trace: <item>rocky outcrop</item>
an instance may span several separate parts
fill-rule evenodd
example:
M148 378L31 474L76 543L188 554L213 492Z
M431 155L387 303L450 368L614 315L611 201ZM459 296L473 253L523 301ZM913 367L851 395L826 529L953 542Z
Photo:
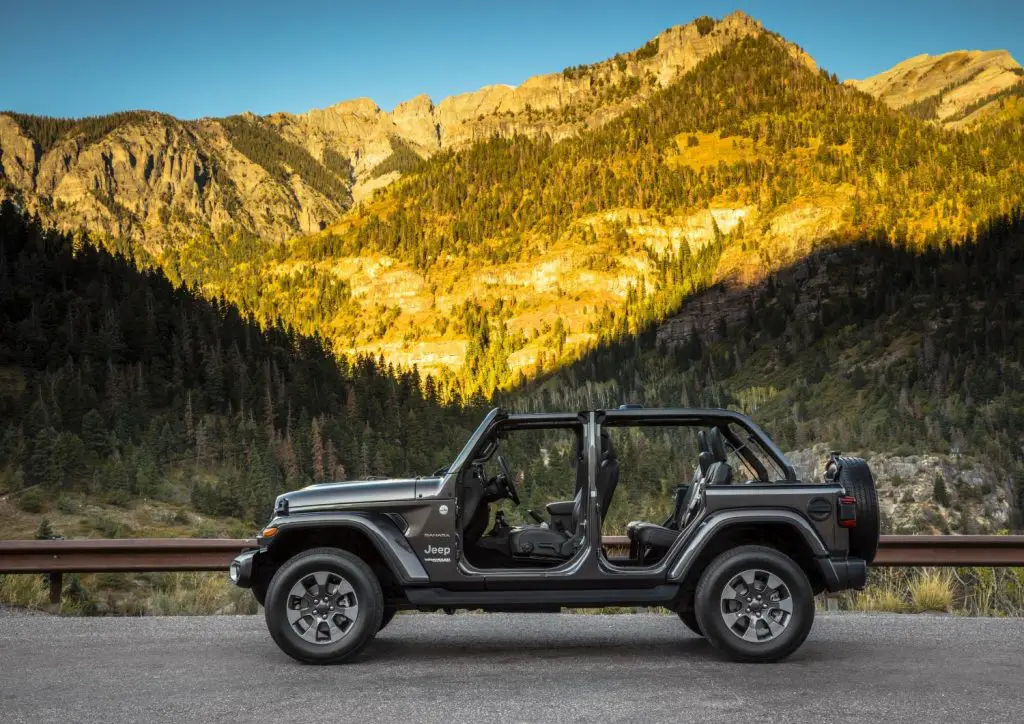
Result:
M11 116L0 115L0 145L6 195L15 197L23 206L64 230L88 229L92 234L133 238L151 251L201 230L232 225L248 229L268 239L283 239L292 234L318 230L322 224L337 217L343 209L338 200L328 198L294 175L284 183L241 154L228 140L221 125L214 121L183 122L161 114L139 113L94 139L74 131L45 150Z
M386 138L393 136L403 139L425 158L443 149L462 147L495 136L548 134L557 140L609 121L642 102L655 90L670 84L704 60L739 39L765 32L759 21L738 11L709 26L695 22L666 30L642 48L596 64L530 78L519 86L491 85L472 92L450 96L435 104L424 94L396 106L391 112L384 112L366 98L299 115L281 114L275 117L295 140L312 149L324 145L351 156L356 172L356 196L362 195L357 187L373 179L373 168L391 153ZM796 46L781 40L791 54L813 69L814 61Z
M871 469L877 486L882 517L882 534L989 534L1007 530L1010 521L1012 493L1006 476L982 461L971 458L940 454L900 455L864 452L855 454L865 458ZM789 452L787 456L803 480L820 481L829 450L820 445L813 448Z
M916 104L918 115L940 123L962 125L962 112L1007 89L1024 81L1024 70L1006 50L975 51L956 51L934 56L923 54L907 59L888 70L863 80L849 80L849 84L883 101L894 108L910 109Z

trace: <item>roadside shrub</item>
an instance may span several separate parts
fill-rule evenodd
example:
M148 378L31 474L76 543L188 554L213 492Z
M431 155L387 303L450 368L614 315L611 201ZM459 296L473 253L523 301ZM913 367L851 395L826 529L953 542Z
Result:
M40 522L35 534L35 538L38 540L49 540L55 537L55 534L51 524L48 518L43 517Z
M24 511L33 514L37 514L43 511L46 500L46 496L40 488L34 487L22 493L18 500L19 507Z
M57 498L56 506L59 511L66 514L73 514L79 511L79 504L71 497L67 495L62 495Z
M935 500L940 506L949 508L950 504L950 499L948 489L942 476L937 474L935 477L933 484L933 496Z
M106 516L98 516L92 523L92 528L106 538L117 538L124 537L125 530L123 525L118 521Z

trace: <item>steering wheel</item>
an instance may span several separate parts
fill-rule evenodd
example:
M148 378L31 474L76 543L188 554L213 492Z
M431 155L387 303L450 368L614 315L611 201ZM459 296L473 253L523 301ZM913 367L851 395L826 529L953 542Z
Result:
M501 471L500 478L509 497L517 507L520 505L520 500L516 489L512 479L513 477L510 469L504 457L500 455L496 458Z

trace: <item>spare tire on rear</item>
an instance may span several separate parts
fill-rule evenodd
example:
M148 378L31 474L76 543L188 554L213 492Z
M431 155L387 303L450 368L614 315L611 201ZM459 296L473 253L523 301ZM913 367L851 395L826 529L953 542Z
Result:
M877 552L880 532L880 515L876 490L872 474L865 460L860 458L838 455L832 455L827 463L824 475L826 480L838 483L843 486L847 494L856 498L856 527L849 529L850 554L871 563L874 559Z

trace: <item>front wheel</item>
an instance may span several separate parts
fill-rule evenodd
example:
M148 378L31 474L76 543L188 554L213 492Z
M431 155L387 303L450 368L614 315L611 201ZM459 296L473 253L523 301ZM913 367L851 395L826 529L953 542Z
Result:
M250 589L257 603L261 606L265 606L266 597L269 583L263 582L257 582L252 585L251 589Z
M301 662L317 664L340 663L358 654L373 638L381 627L384 611L384 600L380 584L372 570L365 562L350 552L333 548L317 548L296 555L278 569L269 585L264 612L269 632L282 651Z
M815 610L811 586L804 571L790 558L776 549L760 546L742 546L720 555L711 562L702 575L696 591L695 604L697 622L711 644L735 660L751 662L768 662L780 660L794 652L805 641L813 623Z
M676 612L680 620L694 633L698 636L703 637L703 632L697 619L695 610L692 608L685 608Z

